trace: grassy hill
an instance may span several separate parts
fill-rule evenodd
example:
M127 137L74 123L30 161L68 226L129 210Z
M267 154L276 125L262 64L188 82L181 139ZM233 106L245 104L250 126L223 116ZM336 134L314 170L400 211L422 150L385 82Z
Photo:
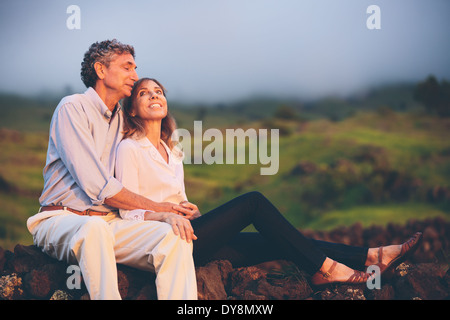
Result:
M412 218L425 218L440 215L449 217L448 195L436 195L435 191L449 189L450 160L450 144L446 136L450 126L450 121L426 116L407 113L392 113L388 116L375 112L363 112L339 122L321 119L308 122L282 121L282 125L290 127L290 134L280 138L280 170L276 176L259 176L259 165L194 165L186 167L188 196L208 210L218 204L218 200L227 200L245 191L260 190L298 227L321 229L334 227L342 223L385 224L391 222L404 222Z
M411 86L400 86L375 90L363 96L346 99L335 98L306 103L301 101L258 98L225 106L184 106L174 103L171 109L180 127L192 130L193 120L203 120L203 130L210 128L256 128L280 128L279 169L277 175L265 176L260 175L261 164L197 164L185 165L187 193L192 202L197 203L203 213L244 192L257 190L266 195L295 226L300 228L323 229L360 222L367 226L373 224L403 223L410 219L423 219L440 216L450 220L450 143L449 139L450 120L426 115L412 98ZM32 240L26 229L26 219L38 210L38 199L42 186L42 171L45 161L49 122L57 101L43 101L3 94L0 98L0 149L0 246L10 248L17 243L30 244ZM203 148L210 143L203 142Z

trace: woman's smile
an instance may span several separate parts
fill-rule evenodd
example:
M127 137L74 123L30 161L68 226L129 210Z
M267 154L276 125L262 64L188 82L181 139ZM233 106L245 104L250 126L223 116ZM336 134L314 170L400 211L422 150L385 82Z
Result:
M167 114L167 102L162 89L158 84L152 81L146 81L142 83L139 89L136 99L134 110L133 112L143 120L160 120L164 118Z

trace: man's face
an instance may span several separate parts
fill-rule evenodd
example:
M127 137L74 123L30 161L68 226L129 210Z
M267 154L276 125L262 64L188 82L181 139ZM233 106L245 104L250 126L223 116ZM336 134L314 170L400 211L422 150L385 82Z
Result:
M130 96L132 88L133 88L134 82L138 80L138 76L135 70L136 66L134 59L132 55L128 53L122 54L117 54L113 56L108 67L104 66L104 77L103 81L106 88L111 92L115 92L120 99Z

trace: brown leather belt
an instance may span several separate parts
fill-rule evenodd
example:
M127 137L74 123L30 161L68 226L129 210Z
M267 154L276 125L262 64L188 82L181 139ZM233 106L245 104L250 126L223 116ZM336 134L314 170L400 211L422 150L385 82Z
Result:
M44 206L40 208L40 212L46 211L61 210L66 210L79 215L96 216L104 216L109 214L111 212L104 212L96 211L89 209L82 211L75 210L64 206Z

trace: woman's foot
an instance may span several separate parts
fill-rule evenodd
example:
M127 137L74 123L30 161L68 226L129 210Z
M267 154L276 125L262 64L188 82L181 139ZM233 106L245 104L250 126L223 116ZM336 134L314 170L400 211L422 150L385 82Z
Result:
M325 285L333 283L358 284L365 283L369 279L370 275L361 271L357 271L350 268L345 265L332 260L327 257L319 271L312 276L311 281L313 285Z
M368 252L367 259L365 264L366 266L382 264L386 265L390 263L393 259L397 258L400 254L402 245L391 245L387 246L374 248L370 248Z
M380 268L381 274L386 273L393 273L397 266L408 258L413 254L420 244L422 239L422 233L418 232L407 241L400 245L393 245L382 247L369 249L368 256L366 262L366 266L376 265Z

